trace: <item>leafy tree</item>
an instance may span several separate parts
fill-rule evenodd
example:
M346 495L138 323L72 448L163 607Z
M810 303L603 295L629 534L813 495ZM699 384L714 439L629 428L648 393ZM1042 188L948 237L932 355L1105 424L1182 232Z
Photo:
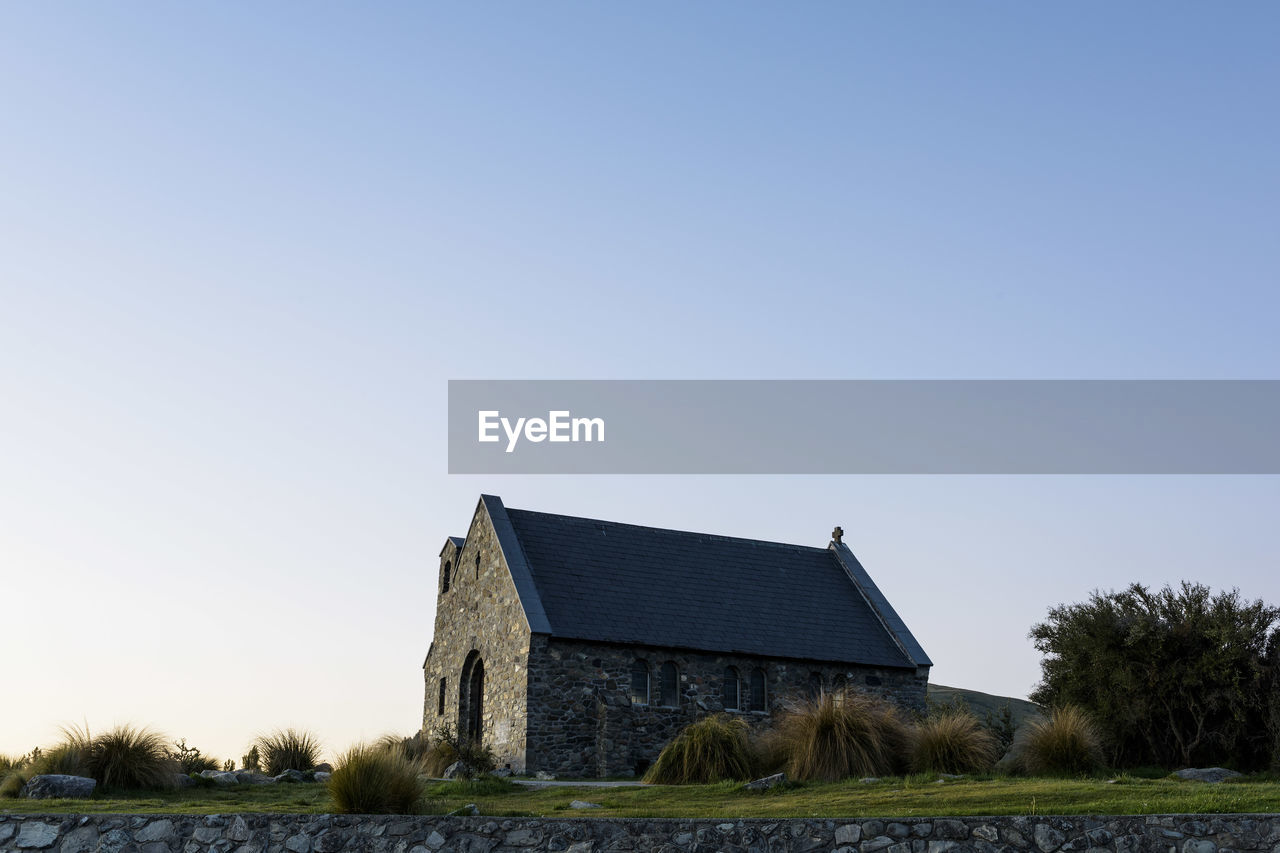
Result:
M1088 602L1051 608L1047 620L1034 626L1029 634L1042 654L1042 682L1032 694L1032 700L1049 707L1075 703L1091 711L1098 722L1115 766L1154 764L1166 767L1228 762L1242 767L1258 767L1272 749L1270 694L1276 689L1277 634L1271 633L1280 611L1259 601L1244 601L1237 590L1212 594L1208 587L1183 581L1177 590L1167 586L1156 593L1137 583L1120 592L1093 592Z

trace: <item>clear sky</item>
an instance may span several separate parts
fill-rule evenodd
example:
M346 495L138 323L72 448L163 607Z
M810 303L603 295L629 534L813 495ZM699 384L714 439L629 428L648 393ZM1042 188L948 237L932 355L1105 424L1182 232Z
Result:
M360 738L416 730L422 709L421 663L431 638L438 551L446 535L463 534L480 492L499 493L510 506L822 546L836 524L934 659L937 682L1022 697L1036 682L1038 658L1025 634L1053 605L1101 588L1194 579L1280 604L1273 529L1280 487L1275 477L452 477L446 474L445 397L449 378L1280 378L1280 109L1280 8L1271 3L275 3L137 3L0 5L0 596L8 645L0 706L0 751L18 753L54 740L58 723L148 723L222 757L240 757L252 735L277 726L311 727L333 752Z

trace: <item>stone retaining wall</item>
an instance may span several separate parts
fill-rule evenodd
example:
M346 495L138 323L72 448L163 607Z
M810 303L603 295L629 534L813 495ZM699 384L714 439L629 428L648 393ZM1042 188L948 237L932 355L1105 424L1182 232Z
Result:
M336 853L340 851L393 851L397 853L512 853L633 851L770 853L824 851L844 853L1116 853L1216 853L1220 850L1280 853L1280 814L1116 817L995 817L884 819L541 819L251 814L247 815L0 815L0 851L184 853L276 853Z

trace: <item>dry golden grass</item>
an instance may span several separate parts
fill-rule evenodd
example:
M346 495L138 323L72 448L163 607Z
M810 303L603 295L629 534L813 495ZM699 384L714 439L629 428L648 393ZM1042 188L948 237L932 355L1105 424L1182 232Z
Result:
M977 773L989 770L999 756L999 748L996 739L984 729L972 712L952 710L926 719L915 726L911 734L910 767L913 772L960 774Z
M1028 722L1013 747L1020 769L1033 776L1072 776L1093 772L1102 766L1103 760L1098 731L1088 713L1078 706L1068 705L1054 710L1050 718Z
M755 766L748 737L749 729L745 722L721 713L700 720L686 727L665 747L644 777L644 781L657 784L697 784L733 780L745 780L750 778Z
M832 781L849 778L888 775L900 770L908 738L907 728L893 707L850 690L838 703L832 694L824 693L814 699L801 702L785 714L778 725L775 749L786 755L785 770L790 779L805 781L811 780Z

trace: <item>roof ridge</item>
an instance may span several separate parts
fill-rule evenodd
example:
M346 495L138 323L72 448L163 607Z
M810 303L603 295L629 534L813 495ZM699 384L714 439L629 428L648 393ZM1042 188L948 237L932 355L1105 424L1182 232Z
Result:
M830 550L824 546L814 546L757 539L673 528L666 528L578 516L512 508L508 507L507 512L525 515L540 516L544 518L575 521L624 527L654 533L700 537L717 541L739 542L776 548L826 553Z

